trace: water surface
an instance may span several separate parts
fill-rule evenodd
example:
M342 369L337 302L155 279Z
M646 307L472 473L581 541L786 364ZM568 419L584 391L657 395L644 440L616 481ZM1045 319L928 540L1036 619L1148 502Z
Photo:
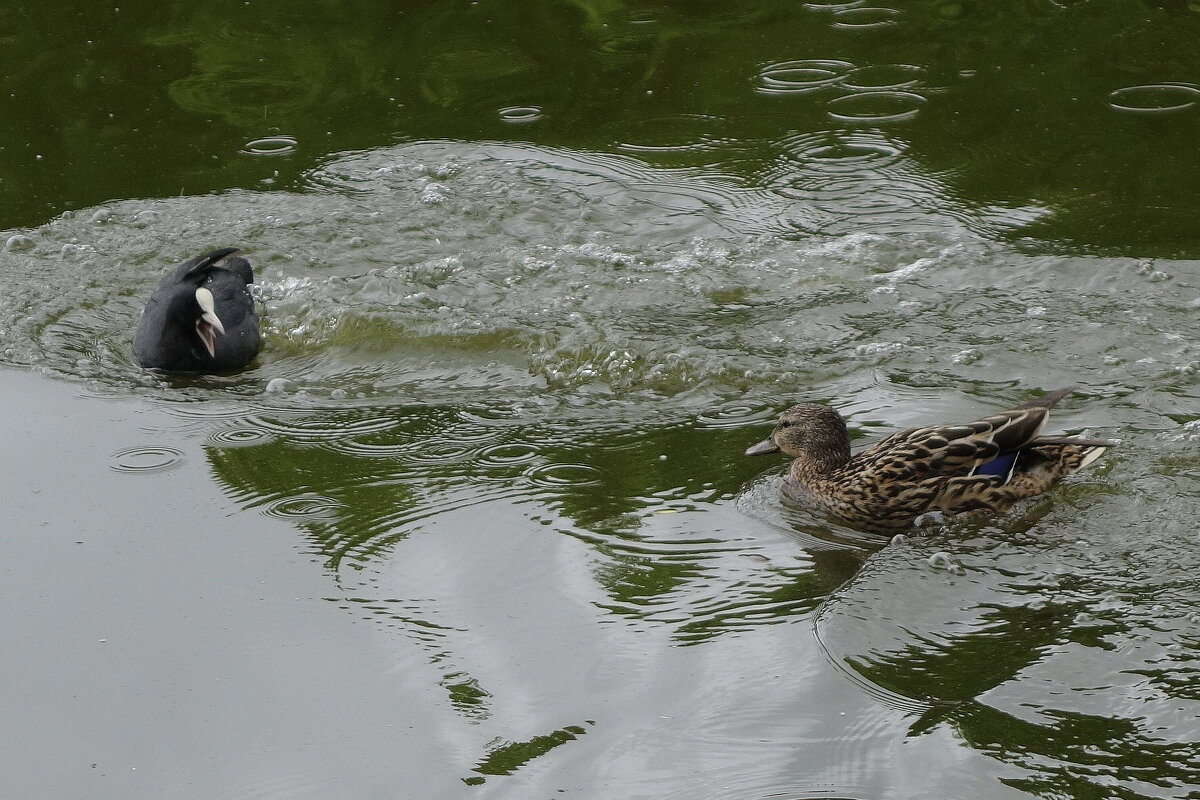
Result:
M494 5L350 14L194 6L89 29L69 11L38 35L92 40L63 52L63 70L92 65L55 94L78 136L35 130L23 88L59 68L36 60L12 78L10 145L0 156L11 201L0 243L0 351L9 555L0 618L16 645L1 664L12 719L2 752L23 796L354 797L1191 797L1199 787L1196 550L1200 256L1195 240L1194 120L1194 11L1121 4L1010 4L1002 15L951 3L898 9L851 4L699 10L543 3L520 19ZM1071 384L1051 428L1122 439L1093 469L1002 518L930 529L890 543L782 503L778 462L741 455L796 400L832 402L847 415L857 445L912 424L963 420ZM132 365L129 339L144 297L164 269L207 248L240 245L258 271L266 347L254 367L232 376L191 379L152 375ZM130 88L130 66L149 62L145 91Z

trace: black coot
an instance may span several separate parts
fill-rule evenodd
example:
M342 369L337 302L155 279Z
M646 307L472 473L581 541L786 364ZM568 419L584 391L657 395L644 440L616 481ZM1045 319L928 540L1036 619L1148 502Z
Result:
M243 258L231 255L239 248L223 248L189 260L163 277L148 301L134 335L133 356L140 366L172 372L222 373L239 369L250 363L258 352L260 344L259 321L248 286L254 279L250 264Z

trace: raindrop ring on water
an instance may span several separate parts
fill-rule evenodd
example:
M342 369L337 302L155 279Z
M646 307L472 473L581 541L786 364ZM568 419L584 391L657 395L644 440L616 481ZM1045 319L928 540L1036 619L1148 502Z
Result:
M827 2L822 2L818 0L810 0L802 5L807 9L822 12L837 12L846 9L854 8L860 5L863 0L830 0Z
M208 436L209 443L216 446L225 447L233 447L257 445L272 437L270 433L254 428L229 428L215 431Z
M166 447L152 447L132 447L117 452L112 455L113 461L110 465L112 469L120 472L141 473L163 471L171 469L183 463L184 459L184 453L174 448Z
M503 467L525 464L538 459L540 455L540 451L532 445L516 443L493 445L484 449L479 453L478 460L479 464L486 466Z
M1138 114L1159 114L1180 111L1195 106L1200 99L1200 88L1190 84L1161 83L1126 87L1109 92L1108 103L1114 110Z
M526 470L525 475L534 485L547 488L579 487L599 484L600 472L592 467L580 464L561 463L545 465Z
M294 520L299 519L310 519L329 518L335 516L345 505L330 498L318 495L301 495L294 497L282 498L271 503L263 510L266 515L278 518Z
M859 29L884 27L897 24L900 10L888 7L859 7L840 10L834 13L834 27Z
M246 155L272 157L290 155L295 152L298 147L298 140L294 137L283 135L276 135L252 140L245 145L240 152Z
M920 66L905 64L882 64L859 67L852 70L841 83L846 88L865 91L896 90L909 88L916 85L925 70Z
M775 414L772 409L758 406L753 406L739 403L722 407L710 413L698 415L696 419L698 425L707 428L737 428L744 427L752 423L762 423L774 419Z
M759 74L760 86L755 90L764 94L794 94L816 91L831 85L842 79L847 72L853 68L853 64L841 60L808 59L775 63L763 68Z
M514 106L510 107L501 108L498 113L501 121L510 124L530 124L538 121L543 118L543 113L542 109L536 106Z
M892 90L863 92L843 96L830 101L827 112L832 119L844 122L859 122L878 123L904 121L915 117L920 108L926 101L925 97L914 92Z
M475 459L478 451L478 447L452 442L425 442L416 444L406 451L403 458L408 463L428 465L448 465L469 462Z

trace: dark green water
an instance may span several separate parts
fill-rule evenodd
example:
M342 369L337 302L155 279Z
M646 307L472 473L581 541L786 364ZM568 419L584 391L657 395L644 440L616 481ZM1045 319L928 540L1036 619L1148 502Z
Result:
M198 797L1200 798L1198 516L1200 508L1200 159L1200 12L1180 2L729 4L254 3L12 7L0 25L6 91L0 93L0 361L8 553L0 599L4 771L21 797ZM781 408L803 398L841 407L861 444L905 425L964 420L1057 386L1078 385L1050 426L1122 439L1094 469L1001 519L936 529L889 544L782 503L778 463L742 457ZM129 338L147 292L169 264L225 244L242 246L258 271L266 344L256 365L235 377L164 380L132 365Z

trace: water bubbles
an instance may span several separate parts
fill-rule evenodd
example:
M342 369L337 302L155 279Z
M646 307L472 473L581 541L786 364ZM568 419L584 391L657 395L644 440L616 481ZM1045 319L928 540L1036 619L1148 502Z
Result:
M5 250L12 252L27 252L33 249L35 245L33 239L23 234L13 234L5 242Z
M292 154L298 149L298 140L294 137L286 135L274 135L251 140L239 152L244 155L264 157L272 157L287 156Z
M955 354L952 358L953 363L965 365L976 363L984 358L981 350L977 348L966 348Z
M450 190L443 184L435 182L430 182L424 186L421 192L421 202L428 204L439 204L444 202L450 197Z
M85 245L70 243L63 245L60 250L60 258L65 261L68 260L81 260L90 254L94 248L89 245Z
M903 352L908 349L905 344L897 342L870 342L863 344L857 345L854 351L856 356L870 360L885 360L890 357Z
M1112 91L1108 96L1108 103L1110 107L1119 112L1148 115L1153 114L1164 114L1182 111L1196 106L1200 99L1200 89L1196 85L1184 83L1158 83L1125 87Z
M507 124L516 125L525 125L534 123L540 121L544 115L543 110L537 106L512 106L499 109L498 114L501 121Z
M159 222L162 216L159 212L152 210L142 210L135 213L129 224L135 228L143 229L151 226Z
M949 553L944 551L940 551L934 553L927 558L927 562L929 566L936 570L948 572L955 575L963 575L966 571L956 557Z
M184 453L178 449L162 446L141 446L124 449L112 454L111 468L116 471L130 473L141 473L167 471L176 467L184 462Z

